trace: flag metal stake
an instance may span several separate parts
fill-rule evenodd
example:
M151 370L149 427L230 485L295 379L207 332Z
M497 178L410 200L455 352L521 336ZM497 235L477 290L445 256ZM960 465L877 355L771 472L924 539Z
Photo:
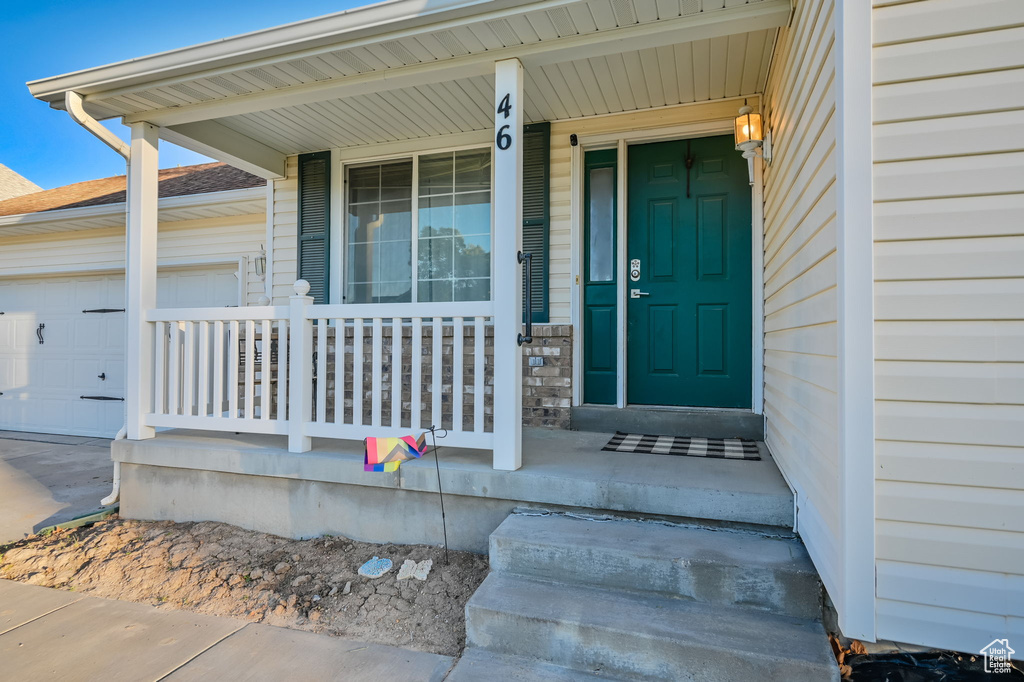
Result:
M448 548L448 542L446 528L446 524L440 473L436 441L436 427L432 424L430 429L433 445L433 451L435 459L435 466L437 473L438 488L441 510L445 552L445 565L449 565ZM447 430L441 429L445 431L445 437L447 434Z

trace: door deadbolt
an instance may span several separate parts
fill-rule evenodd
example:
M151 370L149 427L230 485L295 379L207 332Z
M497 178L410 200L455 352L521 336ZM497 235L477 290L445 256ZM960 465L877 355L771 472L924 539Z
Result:
M631 259L630 264L630 280L635 282L639 281L641 272L641 263L640 259Z

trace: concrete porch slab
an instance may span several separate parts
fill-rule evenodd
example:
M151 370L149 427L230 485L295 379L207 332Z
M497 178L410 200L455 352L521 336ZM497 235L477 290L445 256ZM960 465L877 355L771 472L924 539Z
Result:
M117 441L112 449L114 459L122 462L122 515L128 518L169 519L179 521L216 520L296 538L336 532L360 540L410 543L439 541L441 533L437 494L437 475L432 456L404 463L396 473L364 473L362 442L315 439L311 453L288 453L284 437L222 434L181 430L164 432L147 441ZM441 476L448 514L451 546L485 553L488 535L514 507L529 504L774 527L792 526L793 497L765 447L761 462L607 452L600 451L611 434L535 429L524 430L523 467L515 472L493 470L489 452L439 446ZM388 520L401 517L401 525Z

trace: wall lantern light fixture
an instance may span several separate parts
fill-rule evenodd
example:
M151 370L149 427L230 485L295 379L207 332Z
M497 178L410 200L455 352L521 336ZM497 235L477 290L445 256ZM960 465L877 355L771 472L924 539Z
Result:
M255 268L256 274L261 280L265 281L266 277L267 253L265 249L261 245L261 250L255 259Z
M763 130L762 118L759 113L754 113L751 107L746 105L740 108L739 113L735 120L734 129L736 148L748 162L749 181L752 186L754 182L754 157L761 157L766 163L770 163L770 135L766 137ZM761 153L756 152L761 148Z

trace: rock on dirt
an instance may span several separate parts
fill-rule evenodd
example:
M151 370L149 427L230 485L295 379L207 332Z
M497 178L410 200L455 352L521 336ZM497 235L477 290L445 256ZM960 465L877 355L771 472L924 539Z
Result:
M338 537L292 540L213 522L187 523L129 521L113 519L85 528L32 537L0 548L0 577L111 598L217 615L398 646L447 655L459 655L464 645L464 608L466 602L489 570L486 557L464 552L450 552L450 565L444 565L444 549L419 545L376 545ZM374 580L357 575L358 567L373 555L390 558L394 563L433 561L428 580L397 580L394 572Z

